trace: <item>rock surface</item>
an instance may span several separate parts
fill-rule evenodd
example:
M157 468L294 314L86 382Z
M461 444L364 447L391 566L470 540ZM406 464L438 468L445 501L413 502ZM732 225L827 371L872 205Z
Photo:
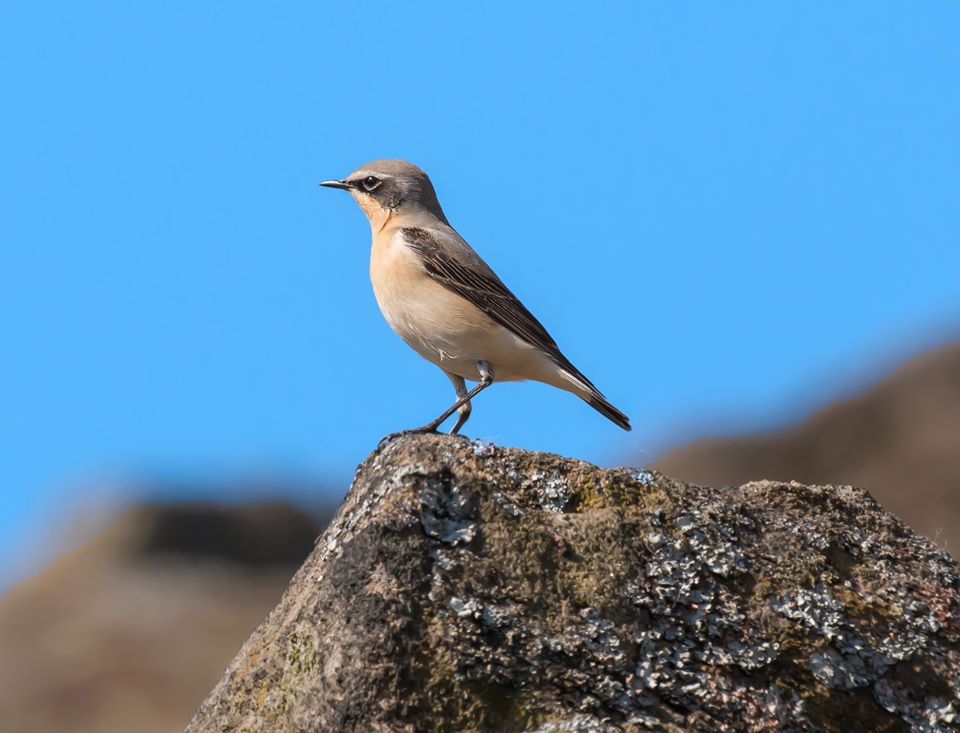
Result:
M251 636L189 725L187 731L679 731L952 731L960 724L960 579L952 559L885 511L863 489L764 482L720 490L683 484L656 473L629 469L602 470L583 462L441 436L405 436L368 457L336 518L294 578L278 607Z

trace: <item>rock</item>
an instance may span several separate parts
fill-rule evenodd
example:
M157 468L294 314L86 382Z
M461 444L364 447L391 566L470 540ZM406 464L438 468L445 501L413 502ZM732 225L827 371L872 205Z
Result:
M653 472L628 469L603 470L580 461L443 436L402 436L370 456L360 468L342 508L271 614L250 637L187 728L190 733L230 731L573 731L950 731L960 723L960 589L957 566L949 556L885 511L862 489L764 481L721 490L685 484Z

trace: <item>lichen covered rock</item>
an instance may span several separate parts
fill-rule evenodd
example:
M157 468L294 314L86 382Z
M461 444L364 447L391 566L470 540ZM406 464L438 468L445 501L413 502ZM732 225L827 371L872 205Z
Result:
M886 512L862 489L762 482L720 490L684 484L650 471L604 470L579 461L442 436L402 436L375 453L360 467L345 503L275 610L253 634L188 727L187 731L570 731L952 731L960 724L960 583L957 566L948 556Z

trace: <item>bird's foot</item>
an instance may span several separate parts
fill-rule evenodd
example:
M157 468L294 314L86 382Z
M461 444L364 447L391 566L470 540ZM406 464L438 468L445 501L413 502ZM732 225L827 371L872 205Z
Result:
M378 444L378 450L382 448L387 444L396 439L405 435L437 433L437 426L430 424L417 428L403 430L391 433L383 437Z
M439 434L438 425L431 423L421 427L394 432L383 437L378 444L378 450L397 438L407 435L418 434ZM467 436L458 433L452 432L447 433L450 437L463 439L468 441L472 440Z

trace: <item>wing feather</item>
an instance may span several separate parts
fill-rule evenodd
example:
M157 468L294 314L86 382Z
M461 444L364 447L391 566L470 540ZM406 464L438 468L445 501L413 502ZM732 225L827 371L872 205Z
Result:
M543 326L481 259L480 266L462 261L442 246L435 234L422 228L408 227L401 230L404 240L418 255L426 271L433 279L466 299L501 325L525 341L541 350L558 365L599 395L595 387L562 353L556 343Z

